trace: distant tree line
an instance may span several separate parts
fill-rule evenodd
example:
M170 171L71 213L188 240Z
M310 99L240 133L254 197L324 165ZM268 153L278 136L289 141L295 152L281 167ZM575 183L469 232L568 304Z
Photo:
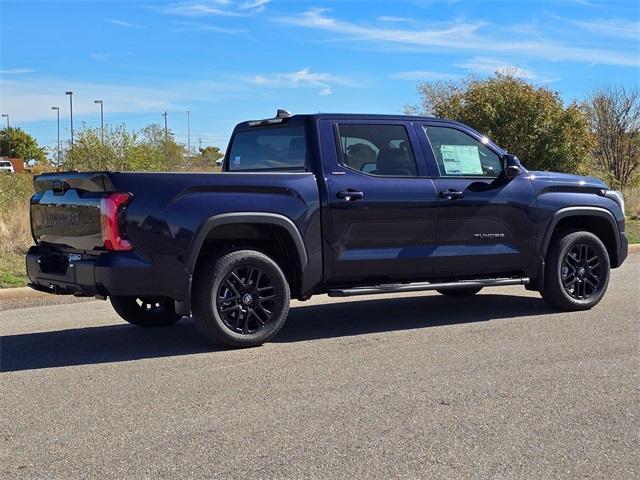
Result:
M0 151L2 155L22 158L32 164L38 171L50 169L71 170L163 171L180 170L207 170L216 166L216 161L223 157L223 153L218 147L208 146L201 149L195 154L190 154L184 146L176 141L172 131L165 131L159 124L150 124L137 131L128 131L123 123L114 127L106 125L103 142L101 128L90 128L83 124L76 132L73 145L63 144L59 161L56 148L51 148L47 154L44 148L40 147L32 136L19 128L3 129L0 133Z

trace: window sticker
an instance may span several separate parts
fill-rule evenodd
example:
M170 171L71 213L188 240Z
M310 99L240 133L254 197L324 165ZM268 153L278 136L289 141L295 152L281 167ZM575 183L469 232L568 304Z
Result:
M483 175L482 167L478 147L474 145L441 145L440 149L446 174L451 175Z
M234 156L232 161L233 165L240 165L241 161L241 157L239 156Z

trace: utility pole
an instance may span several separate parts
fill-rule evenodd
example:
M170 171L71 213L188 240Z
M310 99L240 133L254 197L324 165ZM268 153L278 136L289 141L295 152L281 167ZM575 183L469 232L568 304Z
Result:
M56 106L52 106L51 109L56 111L57 113L57 163L56 168L59 172L61 161L60 137L60 108Z
M201 152L202 148L202 140L204 140L200 137L198 138L199 146L199 152Z
M161 114L164 118L165 139L165 160L168 164L168 114L166 110L165 110L163 114Z
M104 125L103 106L103 100L94 100L95 105L96 104L100 104L101 127L101 142L103 146L104 144Z
M187 120L188 126L187 124L188 130L188 155L191 156L190 136L190 112L191 111L187 110Z
M73 92L72 91L68 91L64 94L69 95L70 107L70 148L73 149L74 141L74 137L73 118L73 104L72 100L73 96Z
M8 141L8 157L11 158L11 139L9 130L10 128L9 114L3 113L2 112L1 116L6 119L7 124L6 129L6 133Z

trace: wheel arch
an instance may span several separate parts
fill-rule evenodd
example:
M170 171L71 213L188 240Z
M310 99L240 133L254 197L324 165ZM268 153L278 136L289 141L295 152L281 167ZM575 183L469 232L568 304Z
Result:
M301 233L291 219L280 214L260 212L235 212L216 215L208 218L202 223L190 244L184 259L185 267L189 275L189 279L183 302L176 302L176 309L186 315L190 314L192 281L199 260L203 253L213 253L215 250L233 245L257 248L265 253L275 256L274 260L281 266L290 284L291 288L294 292L299 285L300 276L309 263L307 252Z

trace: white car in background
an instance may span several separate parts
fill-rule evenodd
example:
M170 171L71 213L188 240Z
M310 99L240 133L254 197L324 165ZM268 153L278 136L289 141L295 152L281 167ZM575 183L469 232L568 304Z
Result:
M12 174L15 173L14 167L10 161L0 160L0 173L8 173Z

